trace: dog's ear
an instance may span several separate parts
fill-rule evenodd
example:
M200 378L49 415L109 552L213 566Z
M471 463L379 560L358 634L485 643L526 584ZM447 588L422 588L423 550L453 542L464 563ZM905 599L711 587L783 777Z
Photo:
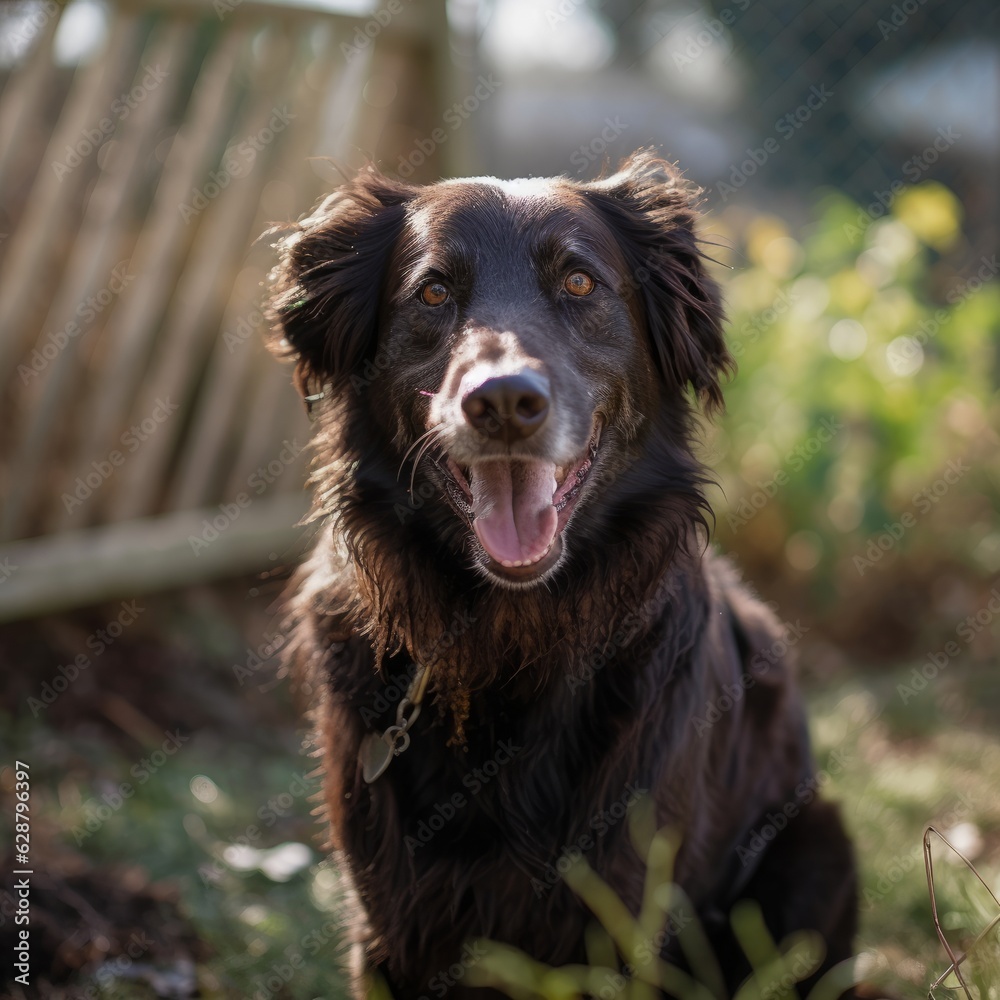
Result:
M281 258L274 272L268 314L274 337L273 350L296 359L296 383L304 397L319 392L325 384L348 378L356 366L375 353L380 297L388 261L403 224L406 202L415 195L417 188L387 178L370 166L323 201L313 213L284 234L275 245Z
M630 271L630 284L647 326L660 372L668 383L683 392L689 383L705 403L707 410L721 409L723 402L720 378L736 368L722 335L724 318L719 287L706 271L696 235L697 202L700 191L684 179L676 167L648 150L638 151L624 161L616 173L583 186L586 196L607 221L615 235Z

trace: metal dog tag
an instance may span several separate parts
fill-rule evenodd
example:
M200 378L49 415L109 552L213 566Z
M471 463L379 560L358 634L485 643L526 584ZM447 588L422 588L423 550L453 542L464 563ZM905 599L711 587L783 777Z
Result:
M370 785L385 772L393 758L406 750L411 742L408 730L414 723L420 714L420 700L423 695L424 685L428 674L426 670L420 670L411 683L406 695L397 706L396 723L380 734L373 732L367 734L362 741L358 755L362 768L363 780Z
M362 772L365 782L370 784L379 778L387 769L393 758L403 752L408 747L410 740L409 734L400 726L392 726L382 734L368 733L362 741L359 756L362 766Z

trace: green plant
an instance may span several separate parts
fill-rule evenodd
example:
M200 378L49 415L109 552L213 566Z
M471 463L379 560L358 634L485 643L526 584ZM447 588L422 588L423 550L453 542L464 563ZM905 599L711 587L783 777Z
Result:
M797 239L779 218L726 212L710 222L706 238L735 247L736 270L723 276L730 318L729 339L741 371L727 390L727 413L717 429L706 429L708 460L718 473L724 496L716 499L719 541L749 565L764 563L800 582L807 579L821 604L853 591L876 592L872 581L893 566L905 574L932 565L957 564L979 579L1000 570L1000 537L993 518L1000 496L997 378L1000 337L1000 288L995 257L977 259L961 233L961 206L949 191L933 182L900 191L883 217L874 219L839 193L827 193L819 202L817 220Z
M486 941L486 954L468 973L469 983L501 989L516 1000L568 1000L590 996L628 1000L653 1000L665 990L678 1000L722 1000L726 995L722 973L708 940L684 891L671 880L679 840L670 830L655 830L650 801L641 799L630 813L630 831L635 847L646 860L647 871L640 913L634 916L606 882L581 858L577 858L562 877L598 919L587 932L588 964L552 968L510 946ZM778 945L771 938L757 904L746 900L733 909L732 928L753 970L733 1000L781 1000L795 997L794 986L815 972L824 957L824 945L816 933L795 933ZM853 962L847 960L828 972L809 994L809 1000L834 1000L853 983ZM661 959L659 943L674 935L691 970L684 970Z

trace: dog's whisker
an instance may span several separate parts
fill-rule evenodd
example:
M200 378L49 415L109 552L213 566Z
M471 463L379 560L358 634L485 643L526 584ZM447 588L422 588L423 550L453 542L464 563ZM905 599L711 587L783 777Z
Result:
M702 259L718 264L720 266L730 270L735 270L735 265L729 264L703 253L702 255Z
M436 425L423 433L409 446L403 456L396 474L397 482L411 453L422 446L426 440L432 437L441 431L440 425Z
M424 435L427 439L421 446L417 453L412 464L409 487L412 496L415 486L415 478L418 467L421 460L438 441L439 435L437 433ZM432 429L435 433L439 429L436 427Z

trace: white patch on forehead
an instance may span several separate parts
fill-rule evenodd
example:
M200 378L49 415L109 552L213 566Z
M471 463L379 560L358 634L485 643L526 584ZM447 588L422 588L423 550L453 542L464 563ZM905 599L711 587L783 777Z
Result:
M474 177L449 179L439 182L443 186L467 186L491 187L510 197L516 198L541 199L550 195L555 184L559 182L560 178L541 177L533 178L500 179L493 176Z
M573 180L561 176L502 179L489 175L471 177L450 178L425 186L408 212L413 229L418 237L430 240L431 236L451 214L453 208L468 210L483 206L497 209L499 215L512 221L518 231L528 231L523 224L526 218L540 223L558 210L562 224L556 229L538 228L537 233L558 241L558 251L592 261L607 282L617 288L613 271L596 262L595 255L600 256L599 247L603 245L574 204L554 197L560 190L573 185ZM434 196L444 188L464 188L468 196L464 201L449 205L442 211L441 202ZM437 260L435 255L448 250L447 244L437 243L420 260L420 269L425 269ZM459 239L466 234L467 226L458 226ZM479 251L473 249L474 259L479 263ZM450 229L451 238L456 233Z
M410 222L418 236L427 236L438 224L442 216L442 206L434 196L444 188L464 188L469 196L465 204L448 205L444 212L445 217L450 216L452 208L465 209L491 205L500 208L502 215L509 216L518 210L543 210L554 207L553 193L563 178L539 177L535 178L501 179L491 176L478 176L446 179L424 187L408 212Z

